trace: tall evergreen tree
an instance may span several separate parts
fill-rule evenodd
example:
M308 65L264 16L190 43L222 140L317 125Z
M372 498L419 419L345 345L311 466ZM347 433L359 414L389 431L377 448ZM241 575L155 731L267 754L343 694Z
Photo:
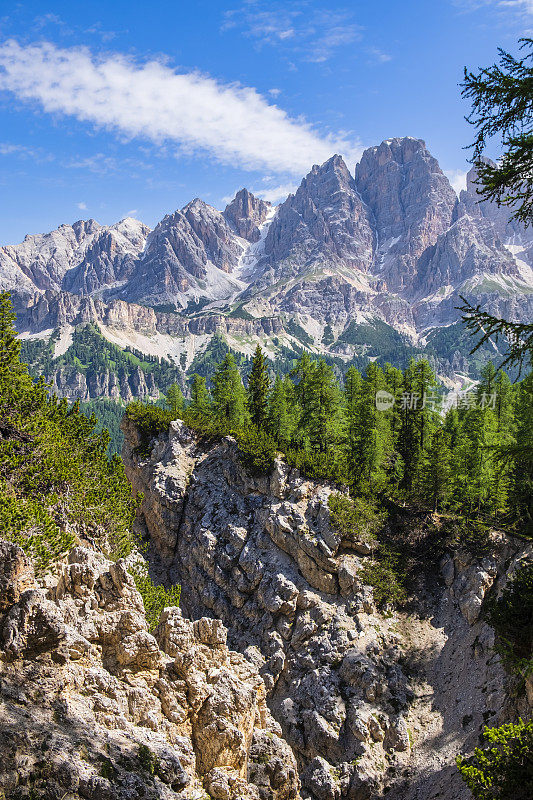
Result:
M188 408L194 413L200 415L208 415L210 403L209 399L209 395L206 384L206 378L195 373L193 376L191 387L191 402Z
M496 369L492 361L488 361L481 371L481 379L477 387L477 402L482 405L490 405L492 402L493 396L495 392L495 385L497 373Z
M382 369L374 363L369 363L362 384L358 399L348 407L348 431L347 458L348 466L354 487L359 488L366 484L372 485L382 476L381 469L387 449L390 445L390 433L389 412L378 411L376 407L376 394L385 387L385 380Z
M403 461L403 475L401 483L402 488L409 494L412 490L420 463L421 455L420 433L418 423L418 417L419 411L418 406L421 401L417 391L414 360L412 359L404 373L401 423L397 446Z
M311 446L320 452L326 452L337 442L341 433L340 409L341 405L341 394L332 369L321 359L312 365L308 378L308 386L302 405L302 423L308 434Z
M268 413L268 396L270 383L264 355L261 347L257 344L252 363L252 369L248 381L248 406L252 423L259 428L265 428L267 423Z
M232 427L237 428L244 426L249 419L246 404L246 394L237 365L232 354L228 352L223 361L217 366L213 378L213 410L216 418L225 422Z
M20 342L17 337L17 334L13 326L16 316L13 310L10 294L5 291L0 293L0 378L6 378L9 374L13 375L15 371L25 371L19 361L20 347Z
M437 428L433 433L430 444L425 455L425 459L422 471L422 485L423 495L430 505L436 513L448 497L450 486L450 470L451 455L444 428Z
M178 384L174 382L169 388L166 395L166 404L173 415L176 416L183 410L184 404L184 400L182 392Z
M533 536L533 445L528 449L524 447L524 443L533 444L533 369L526 378L520 383L515 404L516 430L516 445L509 448L506 455L511 464L510 471L511 475L510 494L511 503L515 516L520 522L524 533Z
M361 390L362 378L361 374L352 364L346 372L344 390L345 398L348 405L355 403Z
M497 420L497 430L504 438L509 438L513 432L514 415L513 410L513 390L511 382L506 372L500 369L495 380L493 392L495 396L494 406L494 410Z
M285 449L289 446L291 439L291 429L290 418L288 410L285 385L279 375L277 375L268 399L267 420L267 427L268 431L280 447Z

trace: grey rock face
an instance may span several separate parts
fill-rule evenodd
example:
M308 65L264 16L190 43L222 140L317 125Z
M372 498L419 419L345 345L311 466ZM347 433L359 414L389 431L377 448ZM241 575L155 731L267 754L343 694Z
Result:
M374 796L387 784L396 800L413 800L417 797L466 800L467 794L451 764L471 732L463 730L464 707L474 709L476 732L483 725L487 685L491 685L490 705L496 715L505 712L505 676L488 647L479 647L472 662L472 644L477 637L486 642L490 630L479 618L479 607L488 588L496 582L510 553L497 550L487 563L456 558L446 572L446 585L434 600L435 625L394 613L386 619L375 610L371 588L362 584L359 574L369 549L363 539L346 541L331 527L327 500L334 488L305 479L278 458L271 475L254 478L241 467L235 442L230 438L204 449L182 423L176 420L156 441L150 458L140 461L135 454L136 432L130 423L125 423L124 461L135 491L144 492L141 521L170 576L181 583L183 608L196 620L208 613L222 620L228 629L228 642L256 665L265 682L269 707L298 758L303 786L312 800ZM422 650L428 656L427 675L435 693L433 699L412 701L415 694L432 698L420 677L420 687L407 678L402 666L407 656L416 660ZM454 674L449 654L453 648L453 659L470 661L468 685ZM400 775L409 770L412 793L404 788ZM426 776L423 760L430 753L434 772ZM441 754L435 738L442 734L447 744ZM219 634L211 630L206 635L213 642ZM383 762L397 770L385 774ZM419 761L416 748L426 748ZM433 788L424 793L420 781ZM440 776L439 758L445 766Z
M192 623L176 608L166 608L153 635L147 628L142 600L123 559L113 564L97 552L77 546L39 587L18 547L0 540L0 731L0 783L7 796L37 792L45 800L71 795L89 800L145 798L149 800L188 800L209 794L225 800L299 800L299 785L295 759L265 703L265 686L255 667L240 654L227 650L225 630L219 620L202 618Z
M372 261L374 238L368 212L360 198L354 180L341 157L336 155L320 166L314 166L311 171L303 180L295 195L291 195L280 207L269 229L265 242L265 256L268 262L268 268L275 276L291 277L311 265L326 261L343 261L350 270L368 271Z
M520 279L520 273L516 264L510 253L504 249L492 226L483 220L477 220L465 214L449 227L447 231L438 237L435 244L425 250L418 262L416 278L414 282L415 290L426 296L448 286L456 286L475 276L485 276L485 280L490 281L490 276L495 276L496 281L507 275Z
M184 296L189 295L191 300L202 296L212 298L223 297L235 290L236 284L226 277L236 266L241 249L223 215L215 209L197 199L185 206L183 210L167 216L158 224L149 238L144 252L131 279L131 287L122 290L121 294L129 299L150 299L155 302L174 301L179 307L187 304Z
M375 222L378 244L374 268L386 281L390 289L397 290L408 288L414 272L417 260L427 247L434 244L438 236L448 228L457 199L451 185L421 139L405 138L387 140L380 145L366 150L356 168L355 181L363 199L372 212Z
M0 287L14 290L21 331L35 333L95 319L120 331L120 340L138 348L137 333L151 337L163 334L174 338L168 347L189 364L206 343L198 338L205 333L235 334L230 346L250 354L249 336L268 336L274 352L284 345L303 344L329 354L353 355L341 337L351 323L384 321L416 344L434 327L449 325L459 320L460 294L494 314L517 320L530 319L533 300L533 233L505 220L510 210L477 201L474 171L469 172L468 187L459 200L423 141L409 137L390 139L365 151L353 177L339 155L311 169L296 192L275 210L243 188L222 213L198 199L164 218L151 233L140 223L129 219L108 228L91 221L75 223L43 236L29 237L19 246L0 248ZM305 329L304 337L290 329L293 322ZM451 359L441 366L445 372L454 372Z
M257 242L260 238L260 227L265 221L271 208L271 204L256 197L246 189L244 188L238 192L231 203L227 205L224 211L224 217L240 237L245 239L250 242Z
M88 246L79 265L66 273L61 284L63 290L82 295L90 295L104 288L111 288L118 282L126 281L132 274L136 259L143 250L149 231L148 227L133 219L125 219L110 228L102 228Z
M94 239L102 227L93 220L75 222L72 226L63 224L58 229L47 234L28 235L20 245L0 247L0 280L2 289L17 288L30 291L61 288L63 279L67 271L81 262L84 250Z

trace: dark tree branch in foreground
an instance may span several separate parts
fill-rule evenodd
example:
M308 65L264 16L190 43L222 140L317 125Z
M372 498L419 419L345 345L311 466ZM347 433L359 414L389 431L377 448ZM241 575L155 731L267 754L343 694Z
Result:
M501 335L506 341L507 350L504 354L504 360L499 368L517 366L521 370L528 355L533 363L533 324L511 322L496 317L482 310L480 305L473 306L462 296L463 305L458 307L462 314L462 320L465 324L470 336L482 335L471 351L472 354L493 337L496 343Z
M521 60L499 48L499 63L473 73L465 67L462 96L472 101L472 113L465 119L478 130L472 146L473 152L472 162L478 171L478 193L483 199L512 207L514 211L512 218L519 220L526 226L533 223L533 39L524 38L520 40L522 50L530 50ZM490 162L482 155L491 137L499 137L504 151L502 157L497 165Z

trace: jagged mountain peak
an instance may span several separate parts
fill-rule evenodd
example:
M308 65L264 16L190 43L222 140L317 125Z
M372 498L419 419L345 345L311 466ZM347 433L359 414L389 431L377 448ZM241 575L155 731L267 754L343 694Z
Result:
M320 165L313 165L310 171L303 179L296 193L307 191L312 187L320 184L324 186L326 191L334 192L336 188L350 191L355 189L355 182L342 156L336 154Z
M527 317L533 301L533 233L507 221L508 210L480 200L475 188L476 170L469 171L467 190L458 198L424 141L413 137L392 137L365 151L353 176L339 153L312 167L295 192L275 208L243 186L222 212L198 197L164 217L152 231L132 216L106 227L91 219L61 226L50 233L27 237L21 245L0 248L0 288L15 290L28 306L36 294L48 292L94 295L106 302L123 301L180 309L211 319L231 311L259 318L296 319L319 347L327 324L338 337L352 321L376 317L414 337L431 325L456 322L457 292L471 290L472 298L492 297L492 310L505 315L504 297L516 297L514 316Z
M378 241L374 271L384 278L391 289L402 291L410 289L416 269L416 262L427 247L435 244L437 237L449 227L457 201L456 194L423 140L410 137L387 139L379 145L366 149L355 171L355 181L363 199L372 212Z
M403 137L394 137L384 140L379 144L366 149L362 155L361 162L376 159L380 164L384 164L388 161L394 161L400 164L405 164L415 158L422 158L431 161L434 166L440 171L438 164L428 149L424 140L409 136Z
M226 220L239 236L250 242L257 242L260 238L260 227L265 221L271 209L271 203L263 200L255 196L247 188L243 188L236 193L234 198L226 207L223 213Z
M291 194L279 208L266 236L265 250L268 266L265 272L271 281L279 281L280 277L288 278L300 272L308 273L310 267L336 269L343 263L350 269L367 272L372 261L374 239L368 213L357 190L354 180L341 156L335 154L322 165L315 165L303 179L295 194Z

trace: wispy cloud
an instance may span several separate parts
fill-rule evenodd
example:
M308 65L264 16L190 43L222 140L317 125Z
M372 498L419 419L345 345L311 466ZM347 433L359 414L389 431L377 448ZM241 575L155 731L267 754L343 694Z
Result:
M42 163L53 161L56 157L52 154L46 152L40 148L35 148L16 143L0 142L0 155L9 156L15 156L24 159L31 159Z
M85 210L87 209L87 205L84 201L76 203L79 210Z
M292 183L285 183L278 185L258 190L253 193L264 200L268 201L274 204L281 202L286 199L289 194L293 193L297 190L298 186Z
M304 120L292 118L282 109L271 103L254 89L236 84L224 84L199 72L179 73L166 64L154 61L139 64L122 54L95 55L85 48L59 49L50 42L24 46L11 39L0 46L0 90L11 92L20 100L37 103L48 113L62 113L130 137L139 137L159 144L174 143L184 155L202 152L223 163L247 169L267 169L280 173L301 174L313 164L324 162L333 152L340 152L352 163L361 155L359 144L347 138L322 135Z
M376 47L372 47L367 49L367 51L373 62L382 63L388 62L392 60L392 56Z
M452 187L455 191L457 195L466 188L467 171L459 169L452 170L444 170L444 173L448 178Z
M239 29L246 36L254 40L258 46L285 46L304 60L319 63L327 61L338 49L353 43L361 38L362 28L354 22L353 14L350 10L314 6L304 0L287 4L257 0L250 0L239 7L225 12L222 30Z
M512 12L522 18L530 20L533 15L533 0L453 0L454 5L466 11L474 11L484 7L490 6L503 12Z

